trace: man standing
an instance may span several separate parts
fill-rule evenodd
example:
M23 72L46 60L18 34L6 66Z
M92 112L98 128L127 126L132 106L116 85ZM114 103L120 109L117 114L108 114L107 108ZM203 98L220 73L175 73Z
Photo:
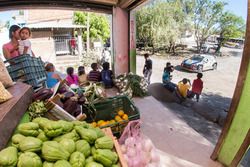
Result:
M148 84L150 84L150 79L152 72L152 61L149 57L149 54L146 53L145 55L144 53L145 63L143 70L143 74L145 79L147 80Z

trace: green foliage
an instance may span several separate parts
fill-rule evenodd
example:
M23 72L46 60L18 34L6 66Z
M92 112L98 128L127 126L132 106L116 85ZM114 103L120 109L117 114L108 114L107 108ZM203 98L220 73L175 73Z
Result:
M90 39L93 41L98 40L102 40L104 43L110 36L110 29L109 22L107 16L106 16L102 14L93 13L89 13L89 17L90 33ZM88 13L86 12L75 12L74 15L74 20L75 24L77 24L87 26L87 21ZM85 30L83 34L83 38L86 42L87 37L87 33Z

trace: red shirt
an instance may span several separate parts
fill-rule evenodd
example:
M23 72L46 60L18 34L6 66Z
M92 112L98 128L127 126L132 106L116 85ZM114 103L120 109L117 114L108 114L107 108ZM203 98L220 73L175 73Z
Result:
M203 87L203 81L200 79L196 79L193 81L192 88L192 92L196 93L201 94Z

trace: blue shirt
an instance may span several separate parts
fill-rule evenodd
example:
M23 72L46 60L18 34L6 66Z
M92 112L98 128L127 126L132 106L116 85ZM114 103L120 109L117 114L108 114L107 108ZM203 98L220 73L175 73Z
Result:
M55 72L47 72L47 78L46 83L48 88L51 88L55 86L58 82L58 80L54 78L52 78L52 77L54 73Z
M163 73L162 80L163 84L169 82L170 82L170 74L167 70L167 72L164 71Z

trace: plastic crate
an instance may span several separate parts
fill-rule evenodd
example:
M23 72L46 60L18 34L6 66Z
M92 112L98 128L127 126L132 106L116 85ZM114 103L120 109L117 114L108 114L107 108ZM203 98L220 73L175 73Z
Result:
M123 110L125 114L129 115L128 116L128 120L127 121L117 122L113 124L109 124L105 126L100 127L100 128L104 128L109 127L111 128L114 135L119 138L129 121L134 120L140 119L140 114L138 109L130 99L126 96L115 96L117 97L109 98L107 100L97 103L94 105L96 109L96 114L94 120L94 121L105 120L105 121L114 119L117 114L117 113L119 110ZM87 120L88 123L92 122L91 120Z
M7 66L7 69L13 81L21 81L31 85L34 87L38 87L44 83L46 81L47 77L46 72L44 66L44 64L39 56L39 58L28 56L30 55L23 55L15 58L9 59L4 63L9 63L9 66Z

